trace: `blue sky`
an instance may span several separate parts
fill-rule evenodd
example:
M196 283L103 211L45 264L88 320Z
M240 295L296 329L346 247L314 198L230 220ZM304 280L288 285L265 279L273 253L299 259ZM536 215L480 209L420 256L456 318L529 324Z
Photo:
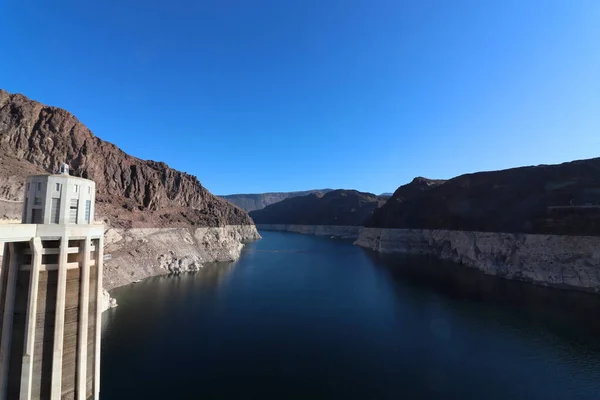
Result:
M0 62L0 87L71 111L99 137L112 142L134 156L167 162L170 166L197 175L203 185L216 194L301 190L313 188L353 188L377 193L391 191L415 177L447 178L464 173L600 156L600 2L593 0L488 0L484 1L318 0L131 1L127 0L30 2L6 0L0 4L0 29L3 40Z

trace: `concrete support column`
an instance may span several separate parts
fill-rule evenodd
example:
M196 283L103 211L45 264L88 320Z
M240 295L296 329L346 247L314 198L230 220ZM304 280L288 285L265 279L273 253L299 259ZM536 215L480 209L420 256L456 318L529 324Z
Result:
M39 236L31 239L30 244L32 255L31 270L30 275L26 318L25 325L25 334L24 351L22 365L20 392L20 400L31 400L31 395L33 372L33 358L34 352L37 311L39 276L42 260L42 244Z
M2 259L2 264L0 272L0 306L3 310L5 302L4 294L5 296L4 287L4 282L6 282L10 259L9 248L9 243L0 242L0 245L3 246L3 253L4 255Z
M99 400L100 386L100 369L101 347L102 306L102 291L103 285L102 281L103 267L103 245L104 237L101 235L97 242L95 254L96 256L97 280L96 291L96 308L95 312L96 322L95 326L96 330L95 335L95 354L94 379L93 383L94 393L94 400Z
M84 242L83 249L80 248L80 286L81 284L79 307L79 315L77 361L77 400L86 400L87 372L88 327L89 303L90 275L90 261L91 239L88 235Z
M51 384L51 400L60 400L61 396L62 382L62 364L64 337L64 324L65 314L66 292L67 265L68 257L68 234L65 233L61 240L58 264L58 271L57 294L55 316L55 322Z
M18 264L18 257L16 253L15 243L8 243L8 252L5 251L3 257L8 257L8 262L3 264L8 264L6 294L5 292L4 311L2 325L2 336L0 350L0 399L6 399L7 393L7 385L10 354L13 319L14 315L15 292L17 280Z

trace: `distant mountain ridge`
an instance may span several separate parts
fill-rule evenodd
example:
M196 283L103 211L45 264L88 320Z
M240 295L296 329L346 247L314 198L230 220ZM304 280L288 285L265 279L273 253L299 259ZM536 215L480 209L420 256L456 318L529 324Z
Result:
M371 193L360 192L355 190L334 190L327 193L314 193L304 196L291 197L280 202L272 204L260 210L251 211L250 215L256 224L285 224L308 225L363 225L376 209L384 203L385 199Z
M334 189L316 189L312 190L287 192L272 192L253 194L235 194L218 196L234 204L248 212L251 211L262 209L270 205L292 197L303 196L314 193L328 193Z

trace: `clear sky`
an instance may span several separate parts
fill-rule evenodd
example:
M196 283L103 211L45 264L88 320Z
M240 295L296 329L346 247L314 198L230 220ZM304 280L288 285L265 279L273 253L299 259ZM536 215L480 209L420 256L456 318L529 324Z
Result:
M353 188L377 193L391 191L415 177L447 178L464 173L600 156L600 0L437 0L217 0L207 1L173 0L39 1L5 0L0 3L0 87L71 111L99 137L114 143L133 156L167 162L170 166L194 174L214 194L301 190L315 188Z

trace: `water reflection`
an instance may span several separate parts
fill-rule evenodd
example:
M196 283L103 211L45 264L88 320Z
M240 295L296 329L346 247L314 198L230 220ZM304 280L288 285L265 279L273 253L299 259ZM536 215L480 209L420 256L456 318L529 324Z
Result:
M103 342L102 395L112 400L138 398L210 399L215 398L300 399L363 398L386 399L406 398L515 399L548 398L596 398L600 391L599 296L542 288L485 275L473 269L425 258L381 256L340 241L276 232L263 232L263 240L247 245L238 263L207 267L198 273L171 277L159 277L113 291L121 306L106 313Z
M453 314L460 317L463 325L467 323L480 329L493 329L497 332L514 332L521 336L527 336L534 342L543 342L568 363L574 363L585 369L597 369L600 364L600 314L600 296L595 294L544 287L522 282L518 282L484 274L478 270L451 262L444 262L428 257L379 254L365 249L365 253L374 264L394 280L397 294L406 301L406 292L411 292L408 298L431 297L427 303L431 308L437 305L449 308ZM435 310L420 310L430 317L431 330L435 336L448 338L452 331L447 321L439 318L440 312ZM533 346L529 357L538 357Z
M505 312L515 313L543 324L566 327L568 332L581 332L594 337L600 334L600 318L596 318L600 313L600 296L596 294L551 288L509 280L485 274L478 270L451 262L441 261L428 257L394 255L390 254L379 254L368 250L364 250L375 266L381 268L402 288L428 289L449 299L467 302L471 305L481 303L486 310L490 311L490 306L500 307Z
M182 309L187 310L191 306L201 306L202 299L210 298L218 289L221 284L226 281L236 267L237 262L216 262L207 264L198 271L176 275L167 275L152 277L139 282L117 288L111 291L111 295L117 299L119 306L104 313L102 323L102 333L105 337L111 329L118 329L114 334L125 335L134 331L142 330L152 331L164 327L165 318L172 315ZM144 308L152 311L147 313L137 307L141 302L144 304Z

